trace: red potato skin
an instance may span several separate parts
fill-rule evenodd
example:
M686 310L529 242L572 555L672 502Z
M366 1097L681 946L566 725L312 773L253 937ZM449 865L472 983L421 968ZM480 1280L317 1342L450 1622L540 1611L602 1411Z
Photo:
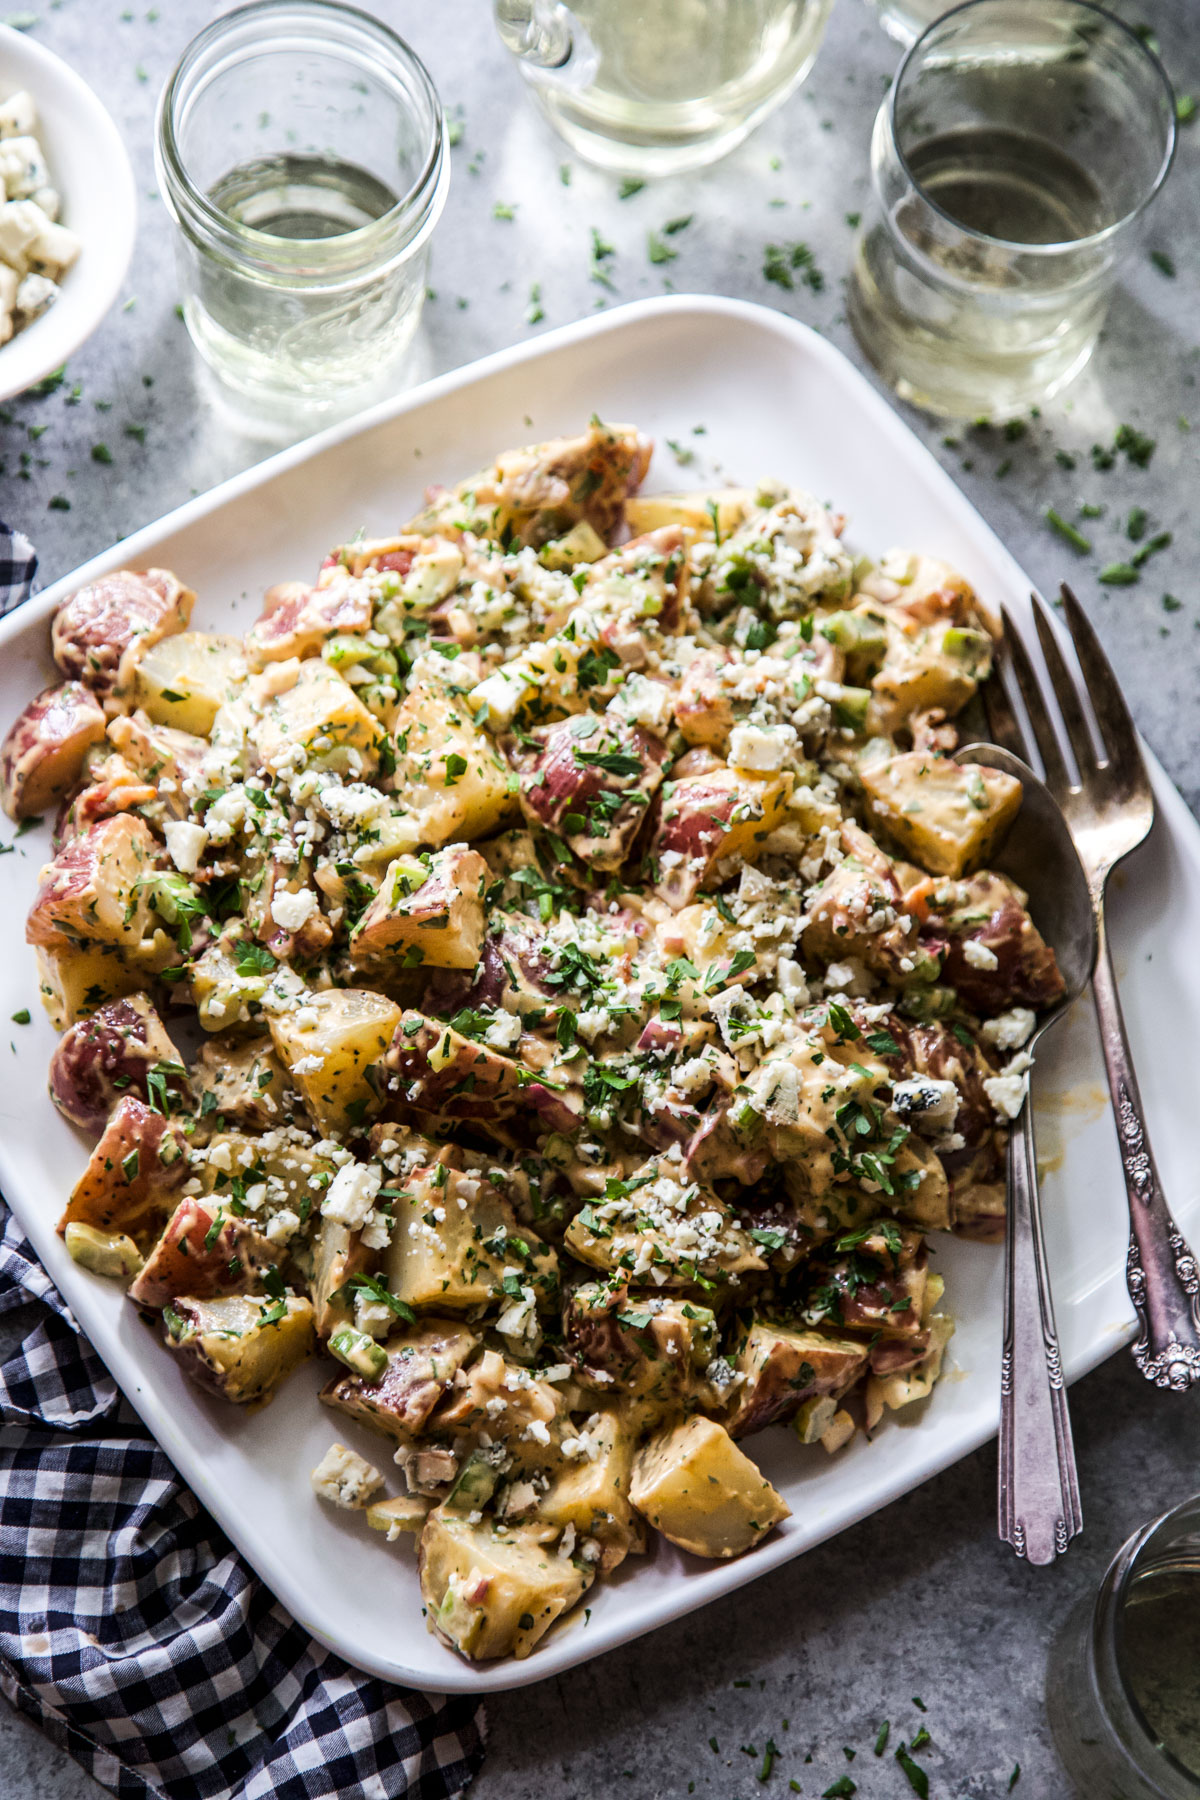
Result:
M1064 984L1054 954L1015 895L1007 894L995 905L985 923L949 937L941 979L956 989L962 1002L981 1015L995 1014L1017 1004L1042 1010L1063 996ZM998 967L980 970L966 960L965 945L971 940L994 952Z
M133 1096L125 1096L117 1106L69 1200L58 1227L61 1235L69 1222L79 1222L136 1236L166 1211L171 1196L189 1175L189 1165L183 1139L168 1120ZM129 1169L129 1158L136 1153L136 1169Z
M260 1286L262 1273L277 1262L276 1248L254 1228L253 1222L230 1216L215 1199L183 1198L127 1294L137 1305L158 1310L181 1296L204 1300L232 1293L251 1292Z
M143 571L117 570L90 583L61 604L52 625L52 647L55 661L66 677L81 681L102 700L111 700L120 684L126 654L136 642L151 643L186 628L196 596L171 572L160 568Z
M245 636L247 655L257 664L315 654L327 638L337 633L362 633L371 625L370 595L364 586L343 579L318 588L297 581L279 584L266 591L263 613Z
M706 784L702 777L676 785L669 808L656 801L657 817L650 852L651 859L660 859L665 853L678 853L686 860L664 872L655 890L676 910L689 903L698 892L711 864L718 856L739 797L728 787Z
M44 689L20 714L0 746L0 794L7 815L15 820L37 815L61 804L80 779L86 754L91 747L104 741L106 724L104 711L90 690L80 682L71 681Z
M320 1401L399 1441L421 1432L454 1380L454 1376L476 1347L477 1339L459 1320L431 1316L388 1342L388 1364L378 1382L369 1382L354 1374L344 1374L330 1381L320 1392Z
M49 1072L49 1089L56 1108L71 1122L96 1136L103 1132L111 1112L124 1095L133 1094L149 1102L148 1074L158 1063L180 1063L180 1072L164 1077L169 1091L190 1108L190 1085L180 1057L154 1009L144 996L137 995L108 1002L87 1018L79 1020L62 1035L52 1057Z
M539 741L535 752L514 744L509 747L509 760L521 773L521 806L527 820L563 836L569 848L580 860L599 870L618 869L629 852L653 794L661 787L665 744L639 727L608 727L588 738L579 737L570 720L536 729L530 735ZM596 751L631 755L642 765L636 775L618 776L578 759L577 751L585 756ZM628 796L614 812L602 811L597 802L601 796ZM567 831L564 823L570 815L579 815L590 822L583 830ZM589 829L593 819L598 830Z
M463 1037L448 1026L408 1012L399 1025L385 1059L388 1068L398 1080L398 1094L406 1108L422 1116L481 1122L507 1117L527 1102L529 1090L521 1088L517 1064L486 1045ZM430 1054L448 1037L451 1055L441 1068L433 1068Z
M40 884L26 923L26 939L29 944L61 949L80 935L78 924L79 902L108 858L121 856L127 837L140 847L146 870L156 867L159 848L144 821L121 814L106 818L71 840L42 872Z

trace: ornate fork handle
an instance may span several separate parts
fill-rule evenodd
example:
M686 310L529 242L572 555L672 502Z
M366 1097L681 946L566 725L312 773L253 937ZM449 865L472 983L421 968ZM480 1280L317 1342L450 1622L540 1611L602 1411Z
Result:
M1007 1166L1008 1221L1006 1239L1004 1337L1001 1379L1001 1419L999 1476L999 1534L1021 1556L1038 1565L1053 1563L1083 1526L1072 1435L1043 1243L1031 1106L1028 1100L1010 1138Z
M1103 911L1100 906L1098 955L1093 978L1093 989L1125 1177L1131 1228L1127 1265L1127 1283L1141 1329L1132 1353L1143 1375L1159 1387L1183 1391L1200 1379L1200 1267L1170 1212L1163 1193L1145 1124L1105 929Z

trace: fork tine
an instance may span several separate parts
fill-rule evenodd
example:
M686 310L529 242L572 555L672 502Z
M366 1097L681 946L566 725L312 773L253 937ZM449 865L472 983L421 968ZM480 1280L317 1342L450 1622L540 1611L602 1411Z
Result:
M992 741L1028 762L1028 751L1024 735L1013 707L998 658L980 691L986 717L989 736Z
M1070 588L1064 583L1061 588L1066 619L1086 685L1092 701L1102 741L1110 763L1119 776L1144 775L1144 767L1133 721L1109 660L1090 621Z
M1058 642L1046 603L1035 592L1032 597L1035 624L1051 685L1065 728L1069 743L1081 780L1095 769L1098 760L1095 745L1085 715L1076 679L1069 670Z
M1005 636L1017 681L1043 766L1046 783L1057 798L1065 795L1072 787L1056 734L1052 724L1046 698L1022 640L1007 609L1001 607Z

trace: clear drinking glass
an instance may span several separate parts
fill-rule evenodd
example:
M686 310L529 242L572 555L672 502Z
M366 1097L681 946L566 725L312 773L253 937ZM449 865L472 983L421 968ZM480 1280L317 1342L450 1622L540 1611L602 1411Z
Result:
M909 51L876 120L872 145L872 192L855 256L847 310L862 348L901 397L948 417L1010 416L1057 392L1084 366L1094 347L1119 270L1170 167L1175 137L1174 99L1166 74L1143 42L1118 20L1082 0L970 0L931 26Z
M946 0L868 0L878 13L882 26L891 37L906 47L910 46L929 26L954 8Z
M402 40L367 14L328 0L260 0L218 18L192 41L163 91L158 110L156 157L161 192L175 222L184 316L195 345L251 426L310 429L347 414L400 385L403 360L417 326L424 298L429 240L446 198L450 164L442 107L425 67Z
M638 176L670 175L715 161L739 143L808 75L820 45L833 0L571 0L495 0L495 17L503 41L518 58L537 104L559 133L581 156L603 167Z
M1073 1610L1052 1650L1047 1679L1047 1709L1058 1752L1085 1800L1200 1800L1200 1500L1198 1496L1141 1529L1122 1547L1104 1577L1098 1596Z

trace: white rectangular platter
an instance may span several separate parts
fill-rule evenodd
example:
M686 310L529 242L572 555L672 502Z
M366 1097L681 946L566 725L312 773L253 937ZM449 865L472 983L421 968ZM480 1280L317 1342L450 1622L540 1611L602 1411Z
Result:
M960 567L988 604L1027 608L1029 584L1012 558L912 433L838 352L812 331L766 309L722 299L677 297L629 306L480 362L264 463L126 540L0 624L0 719L6 725L49 675L48 620L59 595L115 566L168 565L198 591L197 627L245 630L271 582L311 577L328 547L355 534L385 535L416 510L426 481L451 481L490 461L499 448L578 429L593 411L696 448L686 479L784 477L846 510L852 545L877 554L896 544L919 547ZM29 1006L35 1022L0 1044L0 1180L3 1191L92 1342L181 1473L275 1593L312 1633L366 1671L431 1690L484 1691L532 1683L596 1655L751 1581L890 1502L985 1441L997 1429L1002 1253L976 1244L934 1242L956 1326L947 1376L915 1420L889 1423L833 1460L776 1428L750 1444L792 1508L792 1519L750 1555L728 1565L700 1564L660 1542L650 1557L630 1560L525 1662L469 1668L425 1631L413 1555L313 1500L308 1474L335 1436L376 1458L381 1443L318 1407L319 1366L302 1368L267 1410L248 1415L199 1393L116 1288L72 1265L54 1226L88 1149L50 1104L44 1078L55 1037L37 1002L33 956L23 948L23 921L48 844L48 826L26 834L0 863L0 924L10 948L0 963L0 1019ZM1160 821L1113 897L1113 931L1129 1024L1163 1179L1181 1225L1200 1240L1200 1176L1192 1137L1194 1048L1200 1016L1200 830L1160 770L1155 771ZM1133 1319L1122 1280L1127 1230L1116 1146L1090 1008L1081 1006L1055 1030L1039 1062L1036 1085L1051 1268L1067 1373L1076 1378L1130 1339ZM679 486L680 470L667 450L657 455L647 489Z

